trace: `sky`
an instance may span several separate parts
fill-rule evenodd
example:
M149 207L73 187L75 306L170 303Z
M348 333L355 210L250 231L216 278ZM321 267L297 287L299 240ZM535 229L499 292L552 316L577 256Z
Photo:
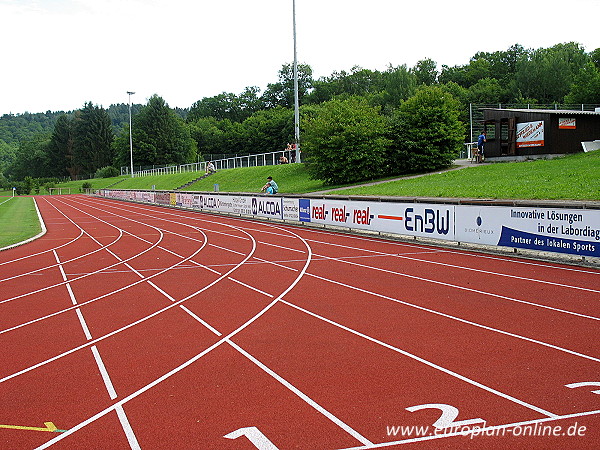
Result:
M108 108L111 104L128 103L127 91L133 91L131 102L145 104L154 93L160 96L172 107L187 108L200 99L224 92L241 93L247 86L257 86L262 90L278 80L278 72L284 64L293 62L293 0L0 0L0 59L0 115L81 109L87 101ZM600 0L504 0L497 2L432 0L426 1L386 0L296 0L297 48L298 62L311 65L314 79L357 66L373 70L385 70L389 65L413 67L419 60L430 58L442 66L464 65L478 51L491 52L505 50L517 43L526 48L546 48L564 42L578 42L589 52L600 47L597 20L600 15Z

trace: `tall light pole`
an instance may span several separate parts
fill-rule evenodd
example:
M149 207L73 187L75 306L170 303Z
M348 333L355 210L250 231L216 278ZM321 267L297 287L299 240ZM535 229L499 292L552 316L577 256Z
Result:
M293 31L294 53L294 65L293 69L294 75L294 125L296 150L296 160L299 164L301 162L300 157L300 141L299 118L299 104L298 81L297 47L296 42L296 21L295 4L295 0L293 0Z
M130 152L131 175L132 179L134 177L133 158L132 134L132 122L131 101L131 95L135 94L135 92L127 91L127 93L129 96L129 130Z

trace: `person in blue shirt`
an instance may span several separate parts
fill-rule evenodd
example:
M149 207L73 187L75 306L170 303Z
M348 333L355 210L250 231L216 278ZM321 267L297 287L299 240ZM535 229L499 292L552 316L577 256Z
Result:
M262 187L261 192L265 192L268 194L276 194L278 191L278 186L276 182L270 176L268 177L267 178L267 183Z
M482 162L484 158L484 145L486 141L487 143L486 137L486 133L487 132L483 131L482 132L478 137L477 145L478 151L477 160L478 162Z

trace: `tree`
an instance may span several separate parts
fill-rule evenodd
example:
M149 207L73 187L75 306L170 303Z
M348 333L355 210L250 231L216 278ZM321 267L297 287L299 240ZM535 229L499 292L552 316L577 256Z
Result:
M499 103L505 101L506 97L506 90L502 88L501 84L497 79L491 78L483 78L468 88L468 97L469 103Z
M70 175L72 180L76 179L78 172L77 168L73 164L73 155L74 139L73 120L66 115L62 115L57 119L47 150L49 169L50 173L54 176L59 177Z
M364 69L358 66L354 66L349 73L345 71L337 72L336 70L330 77L323 77L313 83L313 90L305 99L305 104L318 104L332 99L337 96L367 96L381 92L384 88L381 72Z
M22 141L19 145L15 159L11 165L7 168L6 173L9 178L15 180L23 180L27 177L38 178L50 176L47 169L48 165L47 149L49 142L49 135L45 133L41 133L29 140Z
M524 97L534 98L543 103L562 102L564 97L568 92L575 77L590 59L581 46L575 43L559 44L547 49L541 48L532 52L529 58L522 59L517 65L517 70L515 76L515 91Z
M287 108L293 108L295 103L294 94L294 85L293 64L284 64L279 72L279 83L268 84L267 88L263 94L262 99L267 108L273 108L279 106ZM312 68L306 64L298 64L298 94L300 102L309 93L312 88L313 83L312 74Z
M600 70L600 48L598 48L590 52L590 57L595 66Z
M106 110L89 102L85 104L84 108L76 112L73 127L73 162L72 167L76 168L86 175L92 175L100 168L111 165L113 161L112 142L114 138L111 120Z
M254 114L243 122L241 128L243 140L240 150L246 153L261 153L274 152L285 148L286 143L292 142L294 138L294 113L293 109L278 107L267 110L259 111Z
M424 86L419 88L415 95L403 103L390 120L389 137L392 141L388 154L388 159L391 173L395 174L436 170L448 166L457 156L464 138L464 124L459 120L460 104L451 94L436 86Z
M594 63L590 62L585 65L575 77L569 93L565 96L565 102L571 104L580 104L587 103L600 104L600 69Z
M133 119L132 133L133 149L133 158L135 165L141 166L179 164L195 162L197 151L195 143L191 137L190 130L181 117L174 112L159 95L153 95L148 102ZM129 130L127 126L116 143L118 165L126 165L129 161Z
M388 141L385 137L385 120L379 113L379 108L370 106L365 98L351 97L347 99L334 99L317 106L313 106L306 119L303 144L303 158L312 177L323 181L328 184L338 184L376 178L384 173L384 154Z
M227 119L236 122L241 122L258 110L263 109L264 105L258 94L260 91L258 87L248 87L238 96L232 93L223 93L213 97L203 99L194 103L191 108L187 118L188 122L193 122L201 118L205 118L212 117L218 120L223 120Z
M382 101L381 105L384 112L388 112L398 107L401 101L405 100L414 94L417 84L416 77L405 65L394 67L390 65L386 71L382 74L383 82Z
M15 145L10 145L1 140L0 141L0 173L13 162L16 158L17 146Z
M420 85L432 85L436 83L438 78L437 63L428 58L423 60L418 61L416 65L410 71L415 75L417 84Z

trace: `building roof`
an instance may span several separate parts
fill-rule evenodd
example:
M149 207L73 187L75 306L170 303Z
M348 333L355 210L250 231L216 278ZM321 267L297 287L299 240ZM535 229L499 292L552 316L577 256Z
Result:
M538 113L549 114L572 115L587 115L600 116L600 112L591 111L573 110L546 109L515 109L483 108L487 110L500 111L505 111L525 113Z

